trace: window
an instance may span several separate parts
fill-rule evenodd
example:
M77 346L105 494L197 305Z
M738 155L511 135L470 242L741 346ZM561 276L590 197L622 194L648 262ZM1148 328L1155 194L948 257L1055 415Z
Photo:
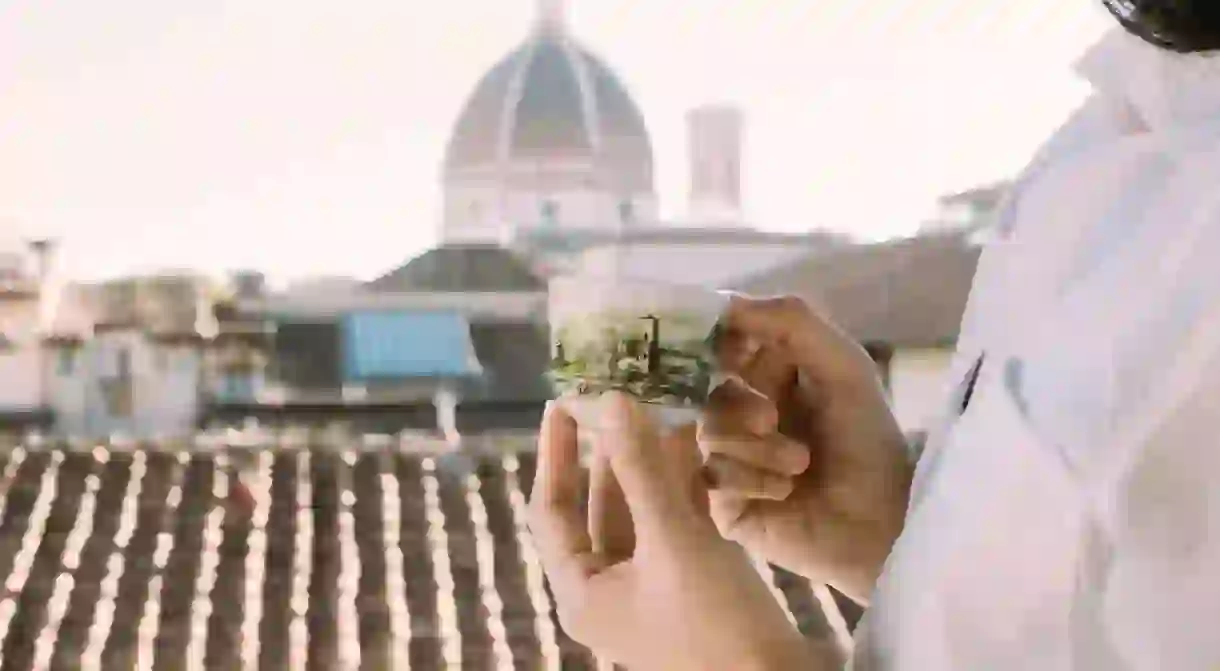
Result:
M634 204L629 200L621 200L618 205L619 218L621 223L632 223L635 219Z
M245 374L227 374L222 379L222 386L220 393L223 400L234 402L240 402L249 401L254 398L254 386L252 377Z
M61 376L69 376L73 374L76 355L75 350L70 348L63 348L58 351L57 362L57 373Z
M558 222L559 208L557 203L552 200L545 200L541 206L541 219L543 224L547 226L555 226Z

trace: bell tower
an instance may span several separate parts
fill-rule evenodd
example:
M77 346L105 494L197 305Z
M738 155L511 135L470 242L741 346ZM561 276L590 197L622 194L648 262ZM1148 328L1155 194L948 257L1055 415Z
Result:
M743 115L740 109L725 105L706 105L692 110L687 115L690 171L690 186L688 206L688 216L707 222L739 222L742 216L742 203Z

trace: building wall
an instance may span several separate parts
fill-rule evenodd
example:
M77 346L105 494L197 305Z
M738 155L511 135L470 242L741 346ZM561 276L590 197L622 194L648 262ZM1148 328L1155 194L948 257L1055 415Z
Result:
M926 430L943 410L950 391L948 372L953 353L952 349L899 349L894 352L890 362L889 374L891 402L896 416L902 429L907 432Z
M201 356L197 346L183 344L169 345L145 341L143 349L148 366L137 379L136 392L136 434L141 436L184 435L195 427L199 409L199 393L201 385Z
M64 435L96 437L119 434L138 439L189 434L195 425L198 411L201 364L200 352L193 346L164 344L147 339L141 332L106 332L87 341L71 355L58 351L47 357L53 409L56 414L56 431ZM124 411L121 404L113 405L108 393L129 394L129 409ZM126 392L107 392L106 385L121 387ZM129 363L126 367L128 375L124 378L122 361L125 357Z
M55 430L62 435L71 436L85 436L89 403L89 386L86 382L85 372L88 368L88 355L85 343L78 347L60 346L47 349L45 363L47 369L46 378L49 389L48 394L51 406L55 414Z
M0 351L0 410L27 410L41 406L39 373L40 360L39 304L37 298L8 298L0 296L0 331L15 347L10 351Z
M444 197L444 214L441 235L441 243L463 243L476 242L508 244L519 234L535 227L551 227L571 231L616 230L657 221L658 210L656 198L652 193L618 191L596 186L596 167L587 165L542 165L535 170L530 166L518 166L513 174L490 174L483 176L465 176L446 185Z

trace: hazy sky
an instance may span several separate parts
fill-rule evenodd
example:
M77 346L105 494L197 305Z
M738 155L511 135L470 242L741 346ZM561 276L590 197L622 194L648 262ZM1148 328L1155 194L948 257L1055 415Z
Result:
M7 0L0 4L0 235L54 235L63 240L65 271L87 277L153 269L258 267L279 278L330 274L375 275L434 244L438 221L438 168L453 120L481 73L521 40L534 16L534 0L207 0ZM686 193L684 109L706 101L736 101L748 112L747 197L751 219L761 228L789 231L829 226L872 238L912 231L937 194L1011 174L1086 91L1068 70L1073 59L1109 24L1091 0L869 0L861 2L662 0L571 0L570 19L576 36L615 67L643 108L656 147L662 205L668 213L680 213Z

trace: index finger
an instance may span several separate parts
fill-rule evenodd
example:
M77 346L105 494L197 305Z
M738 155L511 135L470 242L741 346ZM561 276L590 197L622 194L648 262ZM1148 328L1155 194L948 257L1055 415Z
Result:
M549 577L558 589L568 589L581 583L588 575L593 549L582 506L582 476L576 422L556 405L550 404L544 414L538 446L535 483L530 502L530 527L540 559Z
M862 347L827 318L817 312L803 299L793 296L755 298L739 294L732 294L722 317L723 328L732 336L755 340L764 345L781 349L801 368L821 379L829 377L853 377L863 370L872 370L871 361Z

